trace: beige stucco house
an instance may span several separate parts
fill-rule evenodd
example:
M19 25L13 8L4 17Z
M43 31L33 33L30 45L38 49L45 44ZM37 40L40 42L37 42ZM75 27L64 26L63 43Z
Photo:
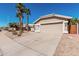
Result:
M69 16L67 16L56 14L48 14L50 15L45 15L41 17L34 22L34 24L40 24L40 32L54 32L54 31L58 33L68 33L68 22L73 18Z

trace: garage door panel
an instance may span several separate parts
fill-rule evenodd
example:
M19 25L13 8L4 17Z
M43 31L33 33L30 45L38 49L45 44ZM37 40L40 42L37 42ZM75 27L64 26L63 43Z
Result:
M62 28L62 23L58 24L51 24L45 25L41 25L41 32L51 32L60 33L64 30L62 30L63 26Z

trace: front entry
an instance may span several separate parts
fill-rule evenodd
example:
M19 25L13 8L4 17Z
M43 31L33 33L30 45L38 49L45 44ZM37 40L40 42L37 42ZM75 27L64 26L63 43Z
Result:
M63 24L63 33L68 33L68 21L64 21Z

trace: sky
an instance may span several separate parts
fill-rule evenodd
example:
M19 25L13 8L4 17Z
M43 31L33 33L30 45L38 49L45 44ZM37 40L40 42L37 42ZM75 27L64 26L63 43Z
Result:
M25 3L23 4L27 7L25 8L29 8L31 10L31 14L29 18L29 23L31 24L41 16L51 14L55 13L53 14L58 14L68 16L79 18L79 4L77 3ZM19 22L19 20L16 16L16 9L17 11L16 7L16 3L0 3L0 27L5 26L9 25L8 24L8 23L13 22ZM26 24L26 16L24 13L23 23Z

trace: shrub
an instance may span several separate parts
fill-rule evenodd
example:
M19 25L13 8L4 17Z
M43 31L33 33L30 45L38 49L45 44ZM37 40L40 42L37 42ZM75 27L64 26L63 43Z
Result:
M76 18L72 18L71 22L70 20L71 25L76 25L78 23L78 19Z

